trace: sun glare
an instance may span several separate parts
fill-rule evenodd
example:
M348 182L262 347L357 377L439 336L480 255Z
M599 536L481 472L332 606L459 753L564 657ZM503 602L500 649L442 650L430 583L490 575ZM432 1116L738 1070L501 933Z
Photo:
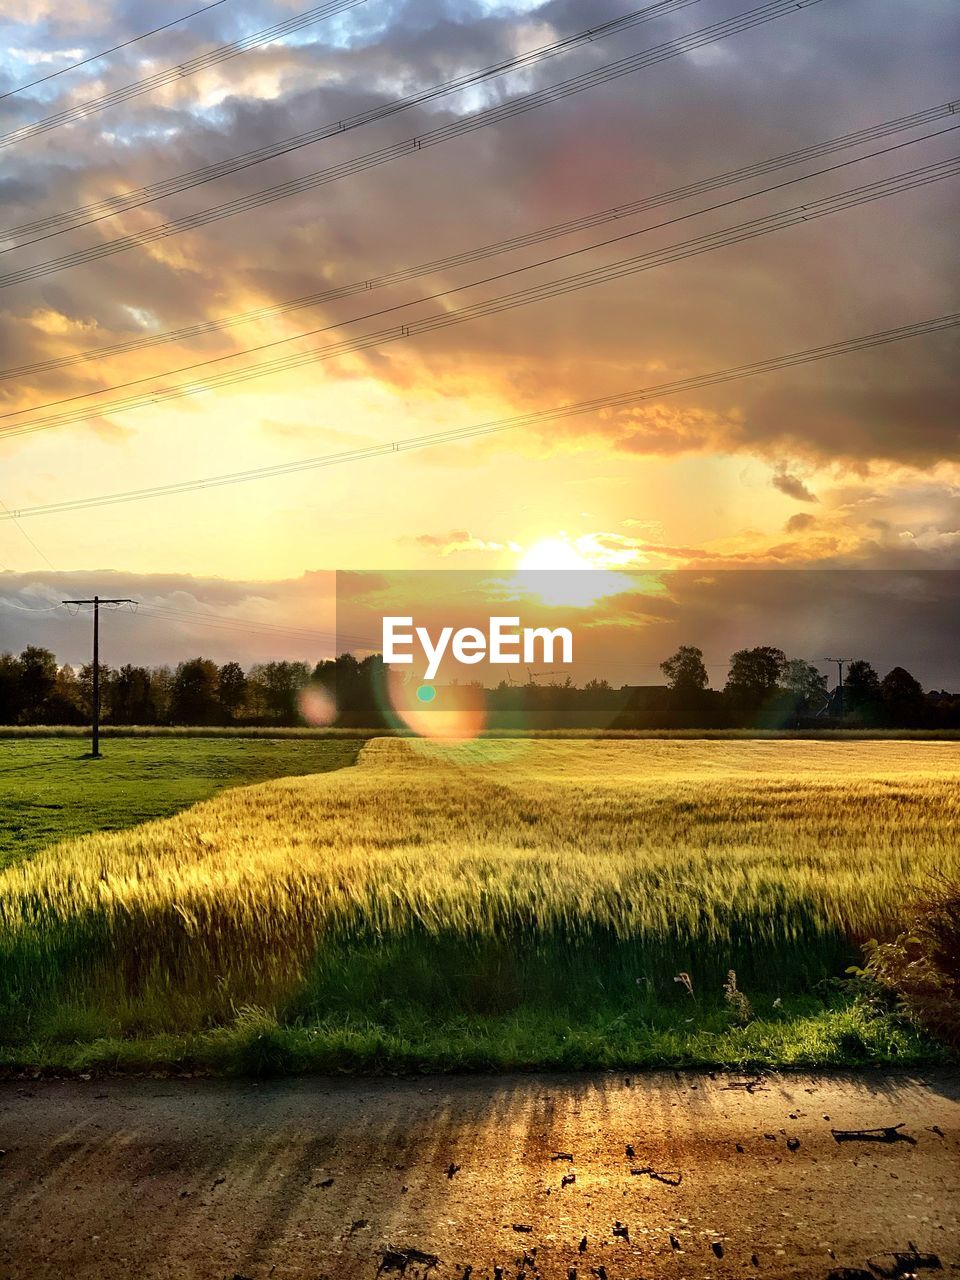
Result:
M535 542L519 557L516 569L508 581L510 590L537 597L545 604L556 606L587 607L605 597L629 589L630 581L624 574L611 572L609 555L601 548L592 546L589 539L571 540L564 532L555 537L544 538Z
M566 540L562 538L544 538L533 544L521 557L518 564L519 570L581 570L595 568L591 561Z

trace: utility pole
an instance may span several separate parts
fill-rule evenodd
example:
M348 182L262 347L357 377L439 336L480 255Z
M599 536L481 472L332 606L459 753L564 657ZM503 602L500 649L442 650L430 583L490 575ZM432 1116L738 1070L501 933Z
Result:
M79 608L85 606L92 606L93 610L92 715L92 731L91 758L101 758L99 747L100 713L99 633L99 607L117 608L126 605L136 606L137 601L125 598L102 598L95 595L92 599L62 600L62 604Z
M849 664L852 660L840 658L827 657L822 660L829 663L835 663L838 667L838 718L842 721L844 712L843 705L843 670L844 666Z

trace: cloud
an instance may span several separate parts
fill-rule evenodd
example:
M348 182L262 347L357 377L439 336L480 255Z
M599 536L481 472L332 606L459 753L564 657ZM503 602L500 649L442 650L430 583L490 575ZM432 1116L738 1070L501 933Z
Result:
M779 470L773 477L771 483L780 492L798 501L815 503L819 501L817 497L799 477L784 470Z
M791 516L787 521L784 527L787 532L796 533L802 532L811 528L816 524L816 517L810 513L804 512L798 512Z
M932 102L946 69L940 0L922 0L931 20L903 25L859 0L832 12L819 8L730 43L720 58L671 61L669 75L653 70L455 144L171 241L52 278L40 286L64 316L66 331L54 334L23 312L18 290L0 292L0 339L17 363L115 340L131 332L131 301L167 327L421 262L710 174L719 167L715 137L725 138L730 161L756 159L889 116L905 68L923 59ZM591 395L671 378L813 344L828 330L838 338L937 311L946 295L949 204L931 187L926 208L903 202L835 219L523 310L361 357L385 383L450 385L463 366L522 409ZM51 137L38 154L10 152L8 182L31 184L9 207L9 223L68 207L274 141L328 118L335 119L583 25L582 10L569 3L545 3L523 17L452 2L392 5L388 22L361 11L335 28L320 23L305 41L251 52L225 65L231 95L211 112L194 77L184 80L173 103L148 96ZM890 352L646 406L549 429L571 443L584 431L628 453L765 452L792 441L800 456L907 457L924 466L955 442L957 398L948 345L925 339ZM226 354L262 336L247 329L132 357L88 364L3 391L12 407L186 364L192 356ZM361 128L346 148L325 142L196 191L199 208L369 148L375 135ZM696 25L683 15L539 68L523 82L534 87ZM404 114L388 139L453 118L470 104L455 98ZM263 5L208 14L202 35L219 40L265 15ZM157 61L197 42L201 29L190 23L148 45ZM888 248L907 224L925 251L919 267L889 259ZM140 51L130 51L99 70L106 88L128 81ZM871 287L881 257L888 275L883 297L909 296L912 315L897 314ZM499 267L445 270L430 288L464 284ZM303 313L267 327L266 338L309 327L316 317ZM91 15L69 24L93 41L103 22ZM619 248L570 260L571 270L618 256ZM887 66L890 93L880 94L871 76L878 60ZM49 108L61 107L80 91L65 78ZM744 217L778 207L778 198L743 205ZM148 209L130 217L131 227L153 225L161 215ZM673 238L699 234L711 220L692 219ZM145 11L122 7L123 27L145 20ZM870 11L872 47L865 50L857 34ZM503 264L518 265L556 251L550 245ZM37 21L32 49L57 34ZM815 62L823 92L811 99L808 75ZM880 172L867 164L850 169L851 183ZM364 308L329 307L334 323ZM632 253L657 242L641 236L622 247ZM267 74L283 92L265 94L257 79ZM698 126L706 112L713 123L711 145ZM614 15L614 4L599 4L592 20ZM357 38L330 45L333 34L354 30ZM574 248L603 236L591 233L561 247ZM502 96L517 86L509 79L489 91ZM753 106L760 95L769 102L761 121ZM830 320L842 295L844 324ZM617 227L627 233L660 215ZM788 21L790 58L782 58Z
M614 684L660 680L658 664L683 642L703 647L715 687L723 682L729 653L748 644L771 643L814 662L835 650L870 659L881 672L902 663L929 687L960 688L955 636L960 628L960 570L928 570L914 563L895 570L807 567L784 568L745 559L739 564L717 558L710 567L601 571L595 575L603 588L597 601L567 608L577 633L578 679L604 673ZM55 607L61 599L90 594L130 595L142 601L140 612L114 611L101 618L102 659L107 663L173 664L200 655L244 665L285 657L314 663L338 650L375 646L383 602L456 618L476 598L490 603L491 572L447 569L422 573L308 573L289 579L232 581L183 575L83 574L0 574L0 624L4 648L18 653L27 643L50 647L61 661L80 664L90 659L90 618ZM564 624L556 614L550 625Z
M449 531L445 534L433 534L427 533L403 540L425 549L438 552L440 556L444 557L454 554L468 552L498 552L519 550L518 544L505 542L473 536L467 529Z
M306 573L297 579L232 581L181 574L137 574L107 571L76 573L43 572L33 573L0 572L0 632L3 650L17 652L30 643L52 648L62 663L81 664L90 660L90 611L77 612L60 606L61 600L99 596L135 599L139 607L107 612L101 616L101 657L106 664L141 663L153 665L173 664L201 654L222 662L238 656L245 664L277 657L292 657L313 661L332 654L336 629L334 573Z
M948 142L935 139L784 190L658 228L693 207L684 202L477 263L469 251L790 151L955 96L951 40L960 18L951 0L915 0L907 26L897 5L847 0L818 6L545 109L181 236L0 292L0 343L5 367L83 354L71 367L0 381L0 413L11 413L113 384L163 385L173 367L223 358L227 369L363 334L395 332L399 323L677 243L946 156ZM4 500L24 504L151 484L156 434L185 477L289 461L292 435L334 432L338 449L640 389L952 311L954 198L946 182L574 293L338 359L126 415L98 413L96 398L81 426L0 443L0 456L17 461L19 490ZM519 510L515 454L561 461L583 454L584 477L613 466L609 514L591 493L599 530L644 513L613 504L652 457L677 463L676 481L713 506L709 470L683 471L688 461L737 454L775 469L774 486L797 501L815 501L801 476L816 467L820 520L805 523L741 534L728 517L722 542L697 520L618 551L704 563L900 558L940 564L957 555L948 500L894 494L877 469L912 468L919 478L957 457L958 396L954 337L950 333L509 432L468 446L484 465L485 485L452 485L451 509L431 515L435 493L411 490L404 525L384 512L396 477L371 465L356 482L337 472L338 492L356 493L356 520L383 525L381 543L425 554L495 556L527 531L490 520L491 505ZM4 152L4 226L18 225L270 144L586 26L584 5L573 0L493 5L465 0L378 0L299 39L242 55L217 70ZM81 232L3 255L1 272L287 181L461 118L477 95L439 100ZM0 101L0 133L141 77L148 55L158 67L277 20L269 0L238 0L40 89ZM36 0L0 22L0 49L99 49L106 29L130 35L149 28L155 7L139 0L62 5ZM465 257L416 281L109 358L96 351L143 333L143 316L165 331L254 310L459 253ZM547 84L708 23L705 6L645 26L490 87L485 101ZM571 512L568 471L543 467L542 511ZM256 498L235 519L261 502L276 526L288 519L282 482L245 490ZM855 520L821 478L828 467L844 468L848 491L862 490ZM527 265L646 227L642 235L520 273ZM207 505L179 509L201 548L208 544ZM0 60L0 90L28 79L23 63ZM70 563L103 563L80 537L69 540ZM591 25L623 12L613 0L588 5ZM433 546L415 541L423 527L464 534ZM352 545L347 522L328 535L337 555ZM275 348L268 344L325 325L331 332ZM256 357L231 358L245 347L265 347ZM181 452L184 436L206 449ZM388 318L369 314L402 303ZM57 446L74 443L66 463Z
M600 674L615 684L659 682L659 664L682 643L695 644L704 651L714 688L724 683L730 654L740 648L767 642L829 670L823 656L837 650L873 661L881 673L898 663L914 671L925 685L960 688L960 671L954 637L960 618L958 572L767 569L714 567L711 571L657 570L554 574L552 583L538 582L536 574L517 576L509 600L527 625L567 625L574 636L574 670L577 680ZM493 593L508 580L487 572L442 570L398 575L389 598L391 611L409 613L429 626L477 624L505 597ZM376 630L385 604L380 583L367 592L357 591L351 599L350 626L358 630ZM477 672L480 677L498 679L496 671ZM570 593L571 579L579 580L579 589Z

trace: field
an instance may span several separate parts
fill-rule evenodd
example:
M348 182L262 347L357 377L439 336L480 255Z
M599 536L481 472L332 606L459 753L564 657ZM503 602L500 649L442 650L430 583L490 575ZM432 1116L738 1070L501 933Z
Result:
M77 733L64 737L42 732L0 742L0 867L67 837L128 827L156 818L169 816L228 787L287 775L320 772L353 762L359 742L285 739L259 741L253 751L249 743L233 738L179 740L174 751L164 737L108 738L103 742L103 759L89 759L89 744Z
M226 791L171 818L49 847L0 874L0 1062L75 1066L173 1063L248 1070L520 1067L682 1063L823 1063L931 1060L939 1051L838 981L866 938L892 934L902 925L905 903L939 872L960 872L960 745L946 742L848 741L495 741L443 746L383 737L364 744L353 767Z

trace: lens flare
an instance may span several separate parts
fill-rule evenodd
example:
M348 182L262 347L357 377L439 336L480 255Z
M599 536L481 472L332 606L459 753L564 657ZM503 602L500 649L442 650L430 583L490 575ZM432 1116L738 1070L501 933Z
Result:
M307 723L314 727L327 727L335 722L337 711L336 703L330 692L325 688L314 686L308 686L301 691L299 697L299 706L300 714Z
M445 684L422 682L411 678L409 672L394 668L385 668L386 696L390 712L397 725L421 737L432 739L454 739L475 738L484 730L487 720L486 693L483 688L470 684Z

